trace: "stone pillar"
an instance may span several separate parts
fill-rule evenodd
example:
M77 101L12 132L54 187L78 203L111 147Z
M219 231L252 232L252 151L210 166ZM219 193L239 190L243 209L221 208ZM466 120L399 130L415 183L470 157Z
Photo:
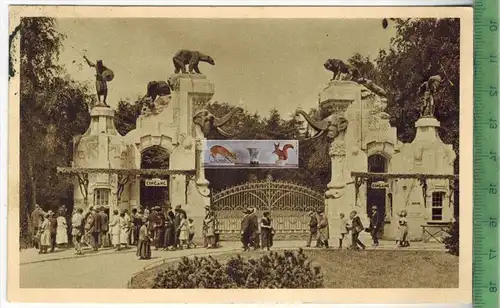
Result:
M195 125L193 121L193 116L200 108L205 108L208 103L214 94L214 85L203 75L177 74L169 78L174 90L172 97L176 101L178 108L178 134L194 141L194 156L182 154L187 158L189 157L190 161L182 164L197 172L194 177L182 175L173 177L171 191L172 205L177 205L174 202L182 200L186 211L190 217L194 219L196 228L196 234L195 238L199 241L202 235L202 225L205 214L205 206L210 206L210 191L208 187L209 183L205 176L204 170L202 164L203 149L205 138L200 128Z

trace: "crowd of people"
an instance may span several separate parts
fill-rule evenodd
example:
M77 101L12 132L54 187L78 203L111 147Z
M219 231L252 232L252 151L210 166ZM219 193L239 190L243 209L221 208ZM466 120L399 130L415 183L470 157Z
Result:
M120 211L114 209L110 218L105 207L97 207L91 206L85 214L82 208L75 209L71 217L67 217L67 211L65 206L60 207L57 214L50 210L46 212L37 204L31 216L33 240L34 247L38 248L40 254L54 252L56 248L65 248L68 244L68 234L71 235L76 254L83 254L82 245L86 245L95 251L103 247L114 248L118 251L123 249L127 249L131 246L137 246L137 256L141 259L149 259L151 255L151 247L154 246L156 250L172 250L196 247L194 242L195 230L194 220L189 217L179 204L173 210L169 205L163 211L161 207L156 206L151 209L145 208L133 208L130 214L127 209ZM206 207L206 215L203 222L203 229L204 247L209 248L216 248L219 244L219 239L215 214L210 208Z
M114 209L110 218L105 207L90 207L86 214L82 208L75 209L71 217L67 217L67 209L62 205L55 214L52 210L46 212L37 204L31 215L32 230L34 246L39 249L40 254L54 252L56 248L67 248L70 234L76 254L83 254L82 245L86 245L95 251L102 247L114 248L118 251L136 246L138 259L149 259L151 255L151 247L154 246L155 250L173 250L198 247L193 241L195 234L195 223L178 204L173 210L169 205L163 210L159 205L152 208L133 208L130 214L127 209L120 211ZM272 247L275 231L272 225L272 220L269 210L259 219L256 208L244 209L241 221L241 241L245 251L262 248L268 250ZM379 241L383 228L383 221L376 206L372 206L369 227L365 229L356 211L352 211L347 219L344 213L340 213L338 248L342 248L346 241L351 241L348 245L351 249L365 249L366 245L359 239L360 232L370 232L375 247L379 245ZM313 240L316 240L316 247L329 248L330 230L327 215L321 210L317 212L309 212L310 222L309 221L310 233L305 247L310 247ZM205 207L206 213L203 222L202 234L205 247L209 249L219 247L219 237L218 222L214 211L209 207ZM395 243L400 247L409 247L407 213L403 210L399 215L399 237Z
M344 242L350 240L349 248L354 250L365 249L366 245L360 240L359 236L362 231L367 232L371 235L374 247L379 246L379 240L382 235L384 220L379 213L377 206L371 206L370 221L368 228L365 228L356 210L349 213L349 218L346 218L344 213L339 214L340 223L338 233L338 248L342 250ZM316 239L316 247L320 248L322 247L329 248L329 222L323 210L316 212L309 212L310 220L309 224L310 230L309 237L307 241L306 247L310 247L313 239ZM403 209L399 215L399 223L398 228L399 232L399 236L396 241L397 247L406 247L410 246L408 238L408 222L406 218L407 212Z

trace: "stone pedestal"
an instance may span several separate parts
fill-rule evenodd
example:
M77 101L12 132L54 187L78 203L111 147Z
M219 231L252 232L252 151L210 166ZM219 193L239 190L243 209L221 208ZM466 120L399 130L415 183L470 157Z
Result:
M114 122L115 111L107 106L98 105L90 111L91 121L89 127L83 135L74 138L73 166L83 168L101 168L105 169L110 168L116 169L127 168L134 168L136 159L136 152L133 145L129 143L117 132ZM108 207L111 213L114 209L128 208L130 205L129 201L133 196L133 191L130 189L131 183L126 184L120 199L118 195L118 183L117 175L113 174L89 174L88 197L88 206L93 205ZM85 209L83 197L79 187L77 179L75 179L74 199L75 207L81 207ZM103 194L107 194L108 203L94 204L94 198L96 189L104 189Z
M436 118L432 117L423 117L418 120L415 124L417 131L414 141L422 141L433 142L437 140L440 140L437 129L440 127L440 123Z

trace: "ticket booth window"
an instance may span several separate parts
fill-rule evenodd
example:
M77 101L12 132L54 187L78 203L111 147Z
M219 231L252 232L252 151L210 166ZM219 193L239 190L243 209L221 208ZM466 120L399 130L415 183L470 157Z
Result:
M100 189L96 189L94 193L94 205L97 207L109 207L109 203L110 189L108 189L98 188Z

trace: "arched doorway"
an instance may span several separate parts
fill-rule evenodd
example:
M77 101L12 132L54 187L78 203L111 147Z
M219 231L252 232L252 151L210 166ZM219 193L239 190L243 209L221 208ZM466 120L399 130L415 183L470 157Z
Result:
M155 206L159 206L163 207L169 203L169 186L154 186L146 185L146 180L156 178L153 176L144 176L141 178L140 189L140 203L142 207L150 208ZM159 146L153 146L144 150L141 154L141 169L169 169L170 156L167 150ZM162 179L169 183L169 176L163 176Z
M369 216L371 215L371 207L376 206L378 211L379 217L385 217L386 213L387 195L387 182L382 178L375 178L369 178L367 182L367 198L366 211ZM379 154L375 154L368 157L368 172L373 173L387 173L388 163L387 158Z

